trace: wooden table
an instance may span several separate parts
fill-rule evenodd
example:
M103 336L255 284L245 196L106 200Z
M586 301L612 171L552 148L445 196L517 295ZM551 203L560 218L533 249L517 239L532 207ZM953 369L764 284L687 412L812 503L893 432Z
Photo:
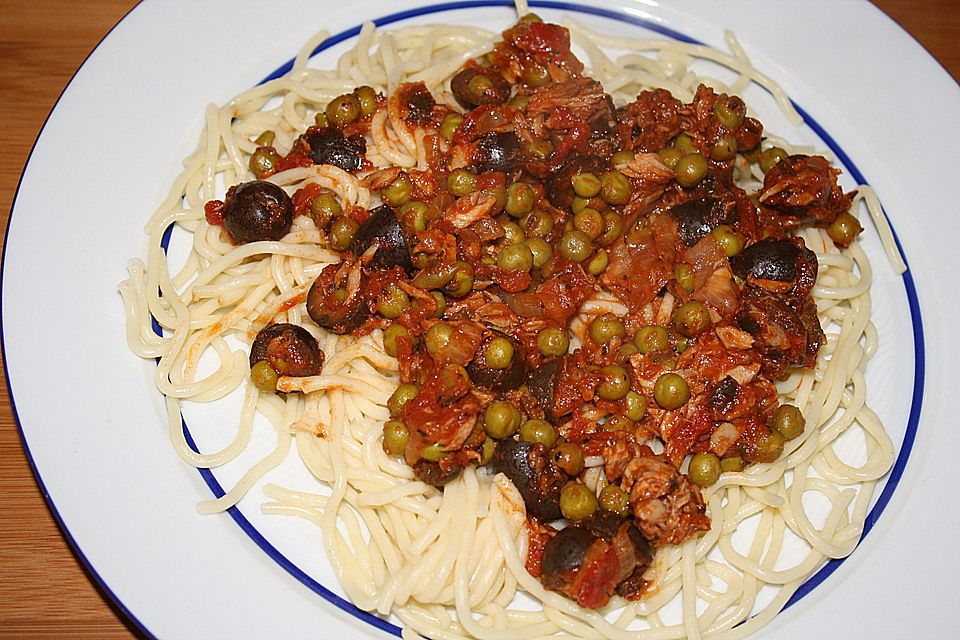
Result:
M0 405L0 622L0 638L132 638L140 635L100 590L80 566L48 510L27 463L10 405L4 376ZM34 141L56 99L81 63L111 27L136 4L135 0L88 0L79 5L65 0L37 0L30 2L0 0L0 147L0 215L5 229L19 177ZM955 0L877 0L877 4L923 44L946 68L956 80L960 77L960 4Z

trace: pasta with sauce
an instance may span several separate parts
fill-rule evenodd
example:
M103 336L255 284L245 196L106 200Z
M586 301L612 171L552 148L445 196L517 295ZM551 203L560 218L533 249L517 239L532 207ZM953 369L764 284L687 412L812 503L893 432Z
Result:
M304 464L328 489L311 494L268 485L266 512L301 516L319 524L328 557L349 599L362 609L398 617L407 637L529 638L556 634L609 638L744 637L766 623L825 559L847 556L858 542L874 485L890 468L894 447L865 400L863 369L878 339L869 318L870 265L855 239L860 227L853 215L871 191L843 194L827 161L770 141L735 93L759 81L794 115L783 93L753 68L732 38L730 55L672 42L613 39L569 21L563 29L527 16L501 36L457 26L415 26L390 32L364 25L356 45L328 72L307 67L308 53L326 34L305 46L291 72L208 111L205 137L147 229L151 242L147 261L132 260L123 292L131 349L159 361L155 382L167 399L171 439L188 464L213 468L236 458L250 439L255 414L265 416L277 431L277 446L223 497L199 505L206 514L228 509L295 446ZM246 384L234 443L214 454L195 453L182 435L180 402L213 402ZM192 233L192 251L179 271L171 271L160 239L172 224ZM739 72L729 88L695 75L686 64L705 57ZM867 460L849 464L833 446L846 433L864 438ZM804 504L807 493L820 493L831 504L823 516ZM567 37L586 54L589 73L570 49ZM212 354L218 364L207 374L200 359ZM151 316L166 330L162 337L151 332Z

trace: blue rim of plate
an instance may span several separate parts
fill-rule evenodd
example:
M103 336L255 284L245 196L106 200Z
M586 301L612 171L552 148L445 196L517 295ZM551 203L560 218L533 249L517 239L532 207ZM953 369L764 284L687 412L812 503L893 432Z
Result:
M925 359L923 326L919 301L909 265L899 239L891 223L895 243L908 266L902 277L911 317L914 346L914 384L909 415L901 447L885 485L873 507L867 515L859 545L873 528L889 502L903 474L916 437L922 405L925 379ZM402 629L380 617L360 609L315 580L273 546L235 506L226 511L250 539L277 564L312 591L347 613L381 630L399 637ZM150 637L156 638L109 587L85 556L64 522L43 483L24 435L10 384L9 392L12 410L31 470L54 518L84 568L94 579L97 585L138 629ZM679 41L694 44L704 43L683 34L635 15L604 8L579 5L557 0L529 0L529 7L559 10L598 16L641 27ZM490 7L514 7L513 0L468 0L424 6L387 15L372 21L378 27L417 17L453 10ZM833 152L858 184L867 184L864 176L835 140L816 121L811 115L791 100L805 122ZM783 607L787 609L812 591L842 565L846 558L828 560L819 570L800 586ZM314 49L312 56L358 35L362 26L358 25L330 37ZM198 469L199 473L215 497L221 497L226 492L209 469ZM292 68L292 58L262 80L260 84L282 76ZM186 422L182 420L184 435L190 447L197 449ZM173 227L164 234L162 245L166 250ZM2 356L9 383L10 375L4 348ZM161 329L154 319L153 328L159 334ZM5 234L9 235L12 210ZM0 343L3 339L2 325L0 325ZM5 259L7 242L2 252Z

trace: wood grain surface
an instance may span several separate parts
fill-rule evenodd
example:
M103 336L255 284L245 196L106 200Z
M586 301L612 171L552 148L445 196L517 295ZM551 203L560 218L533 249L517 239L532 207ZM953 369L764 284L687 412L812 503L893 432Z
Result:
M0 609L0 638L108 639L142 637L140 633L109 600L78 561L47 508L27 462L11 408L4 375L0 397ZM0 203L3 228L7 223L18 181L34 141L63 88L96 45L137 2L133 0L89 0L79 3L62 0L0 0ZM960 76L960 4L957 0L879 0L875 3L909 32L942 63L955 80Z

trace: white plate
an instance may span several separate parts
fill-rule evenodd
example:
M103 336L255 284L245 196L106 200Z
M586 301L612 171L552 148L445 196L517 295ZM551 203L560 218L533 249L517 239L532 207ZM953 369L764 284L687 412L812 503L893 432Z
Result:
M317 596L315 579L337 591L321 561L318 532L305 524L278 518L268 525L258 515L256 496L243 502L240 516L200 517L193 506L210 492L203 478L177 458L166 436L162 401L152 385L152 365L129 354L123 339L123 312L115 286L124 276L124 261L143 252L142 225L163 196L200 132L204 105L223 102L254 84L292 57L302 42L323 26L335 34L362 21L419 7L414 0L376 0L330 3L312 0L181 2L148 0L131 12L94 52L67 89L45 127L26 170L11 220L3 264L2 317L6 364L18 419L39 479L68 537L108 592L149 635L162 638L223 637L385 637L384 633ZM597 1L585 4L628 20L642 20L722 48L724 28L733 28L758 67L776 79L842 149L879 194L912 266L907 279L896 278L876 253L875 319L884 332L884 350L870 367L871 400L884 417L902 455L880 502L868 536L855 553L764 631L764 638L848 637L946 637L960 628L960 611L955 605L960 561L951 546L960 531L953 490L960 444L953 408L942 396L960 372L950 361L960 354L955 329L958 218L954 157L960 145L960 89L907 34L866 2L739 3ZM471 6L431 13L412 11L406 21L466 21L499 30L510 21L507 9ZM580 17L620 31L636 28L597 14ZM559 3L531 3L535 11L549 18L560 16ZM291 561L265 553L263 543L278 546ZM913 339L919 315L926 351Z

